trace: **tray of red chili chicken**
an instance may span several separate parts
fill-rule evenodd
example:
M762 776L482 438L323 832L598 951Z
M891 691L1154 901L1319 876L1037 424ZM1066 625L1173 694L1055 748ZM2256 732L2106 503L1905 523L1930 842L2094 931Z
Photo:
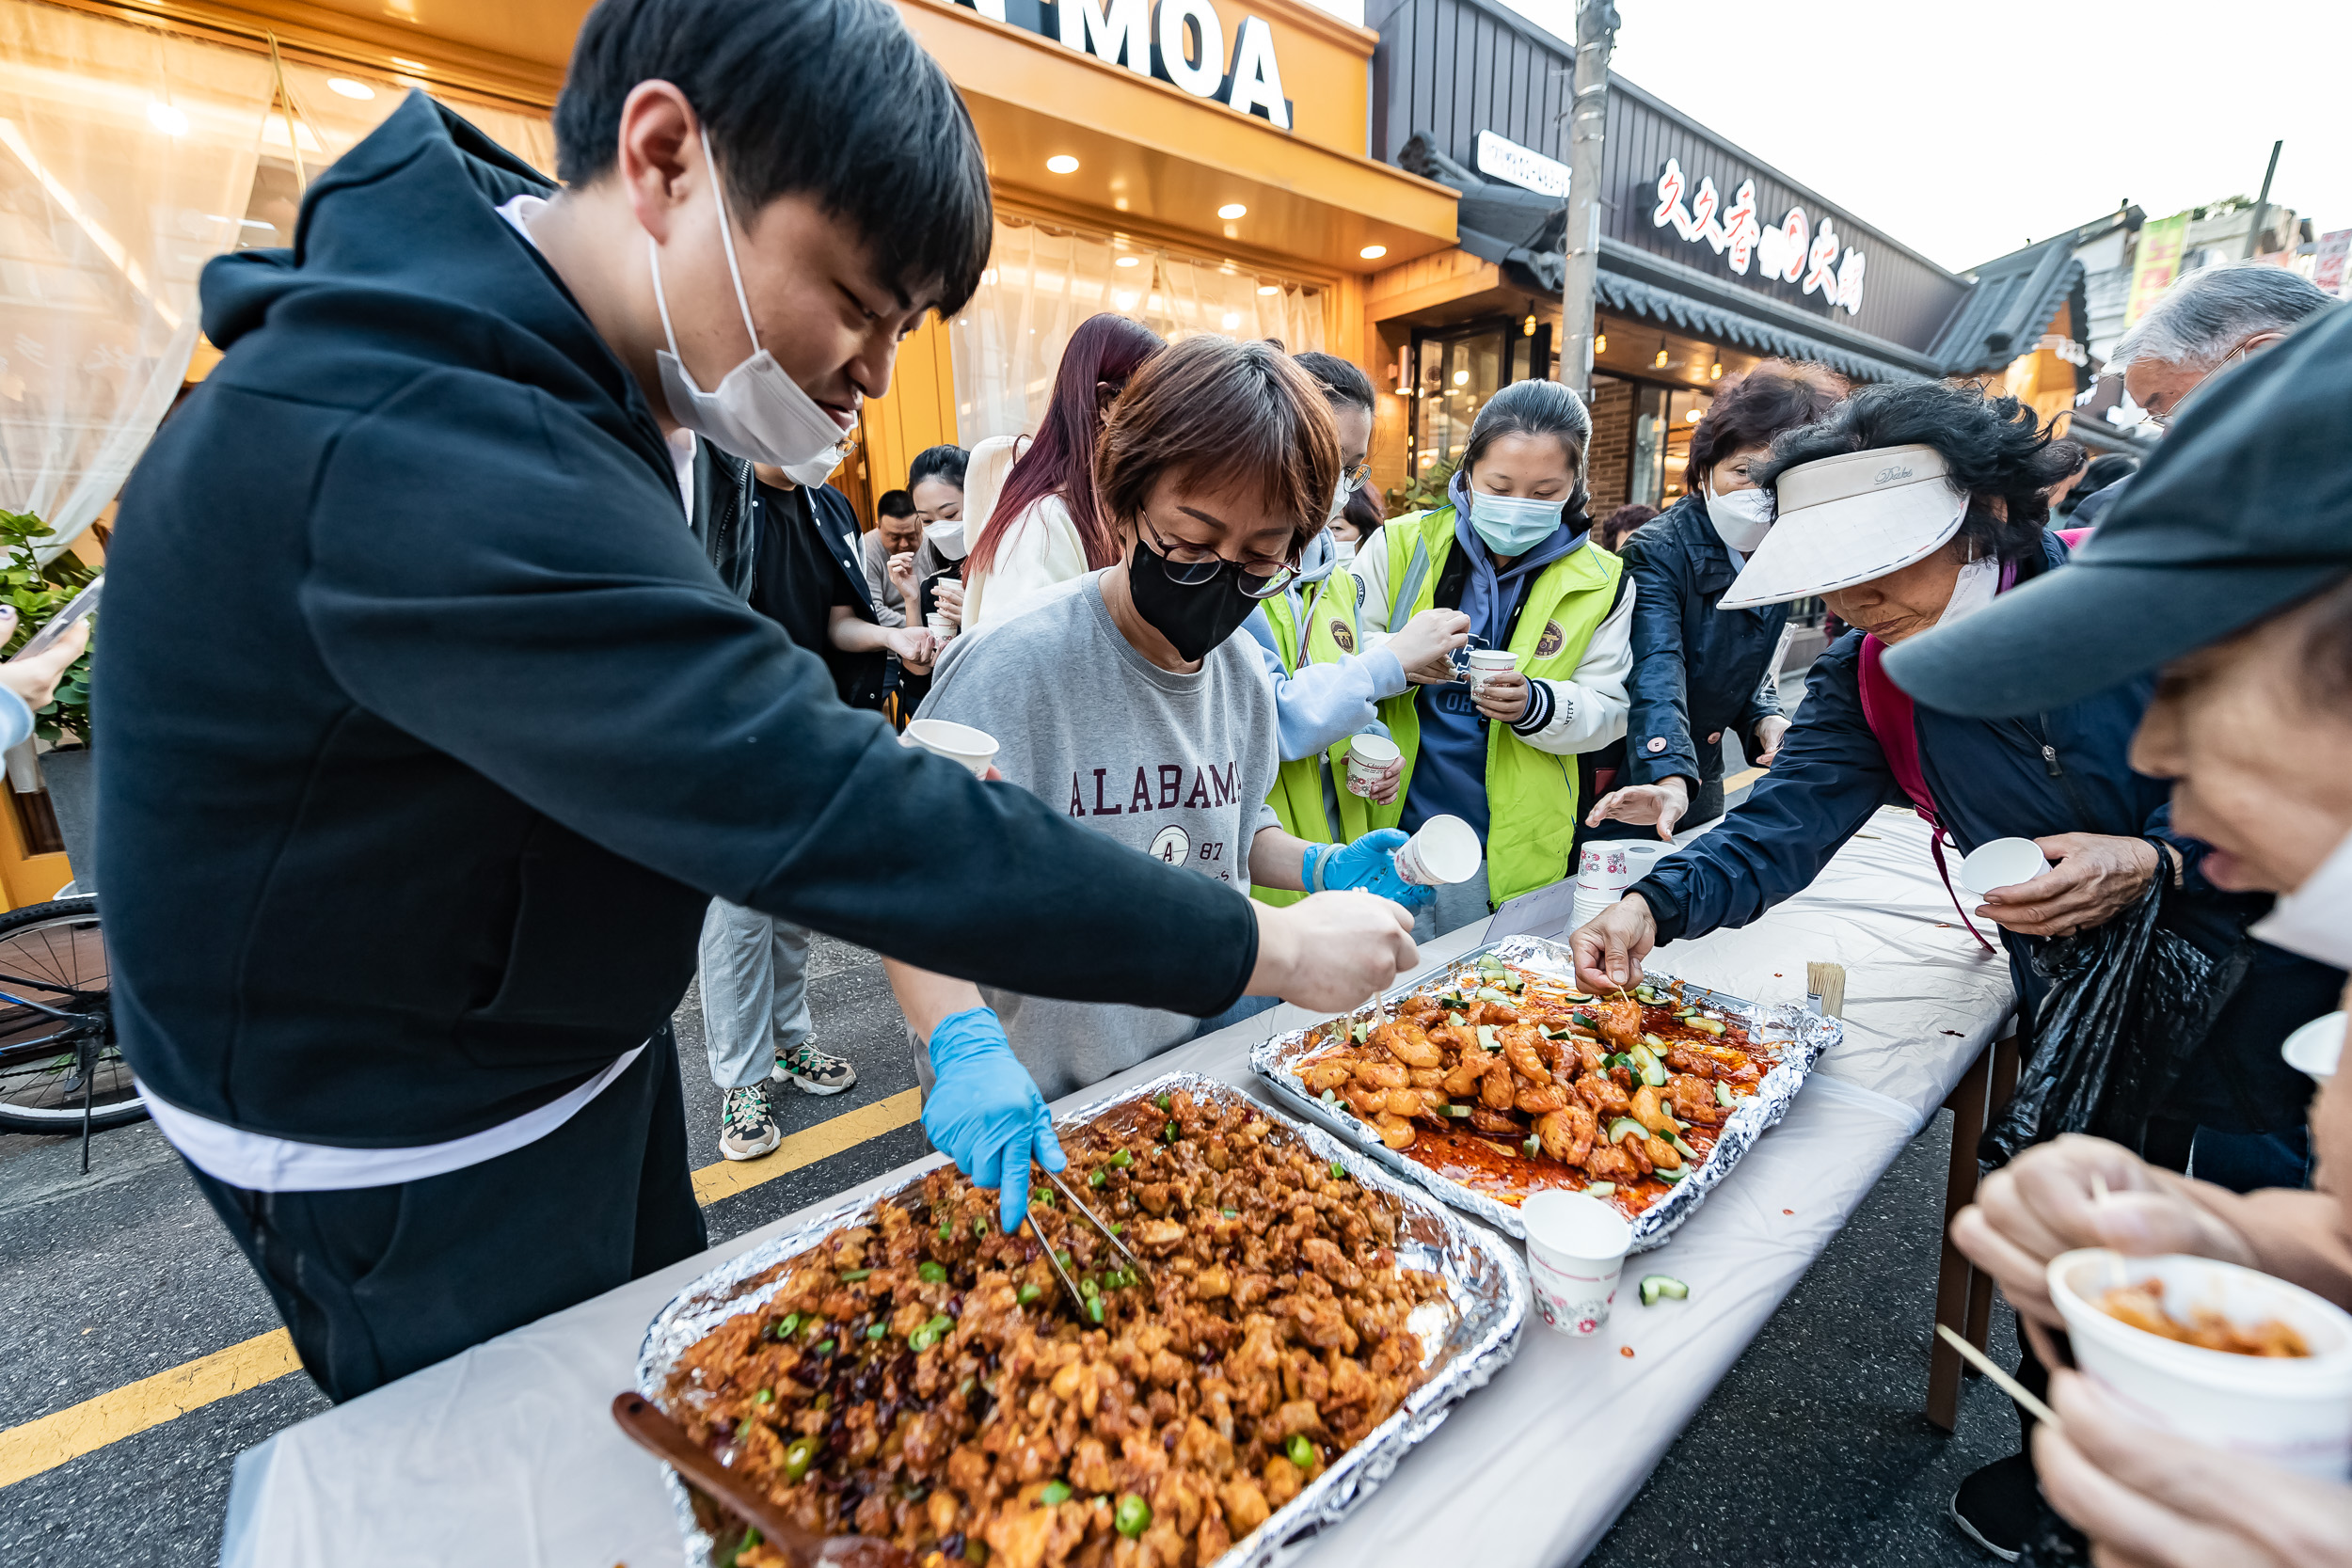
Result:
M1526 1271L1513 1249L1319 1128L1297 1123L1226 1084L1175 1072L1111 1094L1057 1119L1071 1191L1134 1251L1125 1259L1041 1179L1020 1233L1000 1231L996 1196L939 1164L882 1194L850 1198L724 1263L680 1291L647 1329L638 1389L808 1531L882 1537L925 1568L1263 1568L1349 1510L1516 1352L1526 1315ZM790 1568L779 1550L665 1469L691 1568Z
M1840 1023L1792 1004L1760 1005L1661 974L1609 997L1579 990L1569 948L1540 938L1515 935L1482 948L1354 1013L1269 1039L1252 1051L1252 1065L1279 1100L1318 1119L1436 1196L1523 1239L1518 1205L1532 1193L1555 1188L1589 1193L1611 1203L1632 1222L1636 1252L1661 1244L1766 1130L1779 1121L1819 1056L1841 1037Z

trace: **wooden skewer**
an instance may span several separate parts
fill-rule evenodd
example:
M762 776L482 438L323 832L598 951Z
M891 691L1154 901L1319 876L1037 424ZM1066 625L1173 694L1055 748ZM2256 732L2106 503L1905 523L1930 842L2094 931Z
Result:
M1980 1350L1948 1326L1938 1323L1937 1334L1967 1360L2039 1420L2062 1431L2062 1424L2058 1418L2048 1406L1998 1367Z
M1809 995L1819 999L1819 1011L1823 1017L1842 1018L1847 975L1843 965L1828 961L1816 960L1808 962L1807 989Z

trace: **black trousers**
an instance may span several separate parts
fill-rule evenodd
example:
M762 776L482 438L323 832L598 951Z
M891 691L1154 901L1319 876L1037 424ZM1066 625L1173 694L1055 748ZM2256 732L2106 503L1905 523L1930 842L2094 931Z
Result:
M666 1025L630 1068L553 1133L483 1164L408 1183L357 1190L271 1194L233 1187L192 1168L192 1174L267 1287L311 1377L339 1403L501 1334L692 1255L707 1243L692 1188L675 1037Z

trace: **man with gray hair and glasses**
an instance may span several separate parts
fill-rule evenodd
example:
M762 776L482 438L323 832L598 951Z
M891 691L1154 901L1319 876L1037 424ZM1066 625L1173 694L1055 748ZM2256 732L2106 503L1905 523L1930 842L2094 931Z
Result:
M2108 373L2122 373L2125 392L2153 424L2168 428L2186 400L2218 372L2284 339L2307 319L2335 302L2311 281L2282 268L2264 263L2239 263L2197 271L2175 282L2151 310L2126 333L2108 362Z

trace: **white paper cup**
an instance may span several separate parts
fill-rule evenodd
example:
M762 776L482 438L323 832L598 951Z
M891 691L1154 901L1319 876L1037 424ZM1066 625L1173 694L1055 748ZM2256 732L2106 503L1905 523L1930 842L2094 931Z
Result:
M2009 836L1980 846L1963 860L1955 879L1964 888L1983 897L1997 890L2027 881L2050 869L2050 863L2032 840Z
M1676 847L1663 840L1624 839L1587 842L1581 853L1576 884L1578 897L1599 899L1607 903L1614 903L1629 888L1647 876L1661 859Z
M1549 1328L1570 1337L1590 1337L1606 1324L1631 1239L1631 1226L1610 1204L1583 1194L1549 1189L1529 1196L1520 1209L1527 1235L1530 1272L1538 1311Z
M2340 1011L2323 1016L2295 1030L2281 1045L2281 1053L2288 1065L2309 1075L2325 1086L2338 1069L2345 1034L2346 1013Z
M1507 650L1481 649L1470 651L1467 656L1469 680L1473 696L1481 694L1493 675L1514 672L1518 666L1516 657Z
M958 634L959 628L953 619L943 612L934 611L927 617L927 626L930 632L943 642L952 639Z
M1407 882L1428 886L1460 883L1474 875L1483 860L1483 850L1475 832L1466 821L1449 815L1430 818L1406 843L1395 851L1394 861L1399 876Z
M901 736L901 744L919 748L961 763L977 776L985 776L1000 746L993 737L977 728L940 720L919 719L911 721Z
M2218 1260L2178 1255L2132 1259L2106 1249L2082 1249L2053 1258L2045 1275L2081 1369L2132 1416L2155 1428L2324 1480L2342 1481L2352 1471L2352 1317L2327 1300L2287 1282ZM2107 1314L2099 1305L2107 1289L2162 1278L2165 1310L2184 1320L2198 1307L2215 1310L2246 1328L2275 1318L2297 1329L2313 1354L2307 1358L2266 1358L2230 1354L2175 1342L2133 1327Z
M960 520L946 520L928 525L924 531L926 536L943 558L952 561L963 560L968 550L963 522Z
M1368 734L1354 736L1350 745L1346 783L1349 792L1361 797L1369 797L1402 770L1402 752L1392 740Z

